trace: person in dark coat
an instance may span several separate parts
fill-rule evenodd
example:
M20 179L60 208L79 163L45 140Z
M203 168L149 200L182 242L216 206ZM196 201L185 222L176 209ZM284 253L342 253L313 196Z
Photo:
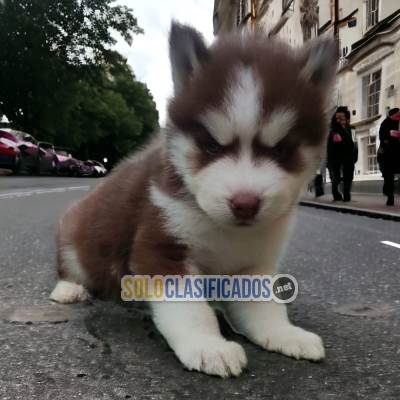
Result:
M347 122L347 129L348 129L351 136L354 140L352 132L354 130L355 132L355 127L351 125L350 126L351 120L350 111L346 109L345 113ZM359 152L358 148L358 144L357 140L354 141L354 155L353 160L354 158L354 164L356 164L358 160L358 152Z
M354 175L354 166L358 156L358 152L352 137L351 128L349 124L350 114L346 107L339 107L336 111L332 118L331 125L331 129L328 137L327 152L327 162L332 184L332 194L335 201L342 201L347 202L351 200L351 188ZM343 196L338 190L341 179L341 169L343 173Z
M390 206L394 206L394 176L396 173L400 173L400 134L399 130L400 114L400 108L394 108L389 111L388 116L382 123L380 127L379 134L380 145L378 151L378 162L384 179L383 194L388 197L386 205Z

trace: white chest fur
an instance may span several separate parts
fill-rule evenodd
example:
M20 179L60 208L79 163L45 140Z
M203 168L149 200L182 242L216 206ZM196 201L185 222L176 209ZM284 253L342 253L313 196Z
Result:
M235 274L246 268L261 267L266 275L273 270L280 257L291 226L292 216L290 215L284 218L267 222L263 226L251 227L223 228L215 224L195 206L183 201L176 200L167 196L156 187L152 185L151 192L151 199L154 204L162 209L166 219L165 228L182 243L190 247L191 274L203 273L208 274Z

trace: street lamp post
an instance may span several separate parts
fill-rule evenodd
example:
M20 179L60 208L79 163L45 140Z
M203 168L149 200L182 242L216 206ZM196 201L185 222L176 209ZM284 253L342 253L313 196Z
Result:
M334 40L336 41L338 56L339 54L339 60L341 60L341 45L339 31L339 0L334 0L334 27ZM342 61L339 61L339 66L341 62Z
M338 34L339 30L338 26L339 16L339 0L334 0L334 11L335 15L334 20L334 36L337 41L339 39Z

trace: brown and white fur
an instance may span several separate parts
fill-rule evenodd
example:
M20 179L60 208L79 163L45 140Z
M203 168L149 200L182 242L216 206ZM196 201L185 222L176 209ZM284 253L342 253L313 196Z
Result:
M59 281L50 298L61 303L81 301L92 295L121 302L121 278L125 275L178 275L221 274L274 275L290 232L301 192L319 167L327 134L326 104L335 79L337 60L335 44L328 39L314 39L297 51L277 41L260 36L235 35L221 38L208 48L199 32L173 21L169 38L174 94L169 106L167 127L146 150L124 161L90 194L69 209L60 221L59 246ZM170 302L150 302L154 323L186 368L224 377L240 374L247 361L243 348L237 343L226 341L221 334L211 302ZM320 337L289 323L285 305L274 302L232 302L218 303L235 330L266 350L280 352L290 357L317 360L324 358L324 348Z

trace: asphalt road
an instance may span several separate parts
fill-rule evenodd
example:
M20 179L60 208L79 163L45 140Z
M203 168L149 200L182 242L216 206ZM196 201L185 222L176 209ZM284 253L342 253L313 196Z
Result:
M325 342L327 358L323 363L300 361L263 351L232 332L221 319L221 327L225 336L243 344L250 363L241 377L226 380L184 370L148 318L138 311L125 309L105 302L60 307L50 306L48 299L57 279L55 256L55 236L58 218L70 204L88 193L100 180L87 178L21 177L0 177L0 399L7 399L240 399L400 399L400 248L394 246L400 243L400 223L301 207L294 236L282 266L282 271L294 275L299 283L299 296L289 307L290 318L295 324L319 334Z

